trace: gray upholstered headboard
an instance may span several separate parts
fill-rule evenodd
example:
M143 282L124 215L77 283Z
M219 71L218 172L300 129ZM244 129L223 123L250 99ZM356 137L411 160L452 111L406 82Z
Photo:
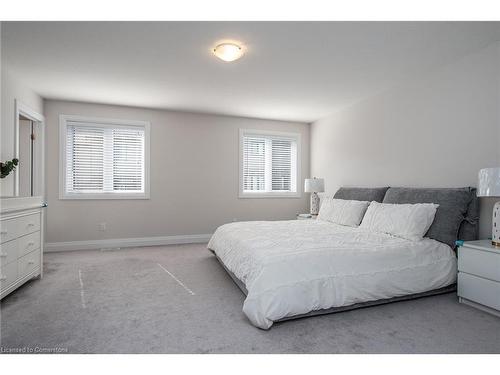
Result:
M479 203L476 193L476 189L471 187L459 188L423 188L387 187L377 188L341 187L333 197L340 199L346 199L375 201L387 203L435 203L439 205L434 221L426 234L426 236L447 244L454 249L456 240L476 240L478 237L479 215Z
M389 187L363 188L365 187L342 187L335 193L334 198L339 199L351 200L368 201L375 201L381 203Z

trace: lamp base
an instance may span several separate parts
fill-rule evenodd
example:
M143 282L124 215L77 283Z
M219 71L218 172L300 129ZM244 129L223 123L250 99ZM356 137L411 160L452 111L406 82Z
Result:
M495 203L493 210L492 221L492 245L498 247L500 247L500 201Z
M318 215L319 211L320 199L317 193L315 192L314 191L311 195L310 200L310 214L313 215Z

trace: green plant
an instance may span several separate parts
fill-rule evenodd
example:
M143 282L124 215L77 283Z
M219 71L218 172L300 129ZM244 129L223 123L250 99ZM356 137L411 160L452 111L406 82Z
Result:
M18 166L19 162L20 161L16 158L15 158L10 161L5 162L0 162L1 172L0 178L2 178L2 179L6 177Z

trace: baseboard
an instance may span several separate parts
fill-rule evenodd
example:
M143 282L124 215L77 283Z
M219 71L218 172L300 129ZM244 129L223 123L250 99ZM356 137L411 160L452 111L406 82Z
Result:
M459 302L470 306L486 312L496 316L500 318L500 311L495 309L467 299L462 297L459 297Z
M68 251L85 250L102 249L117 248L132 247L155 246L181 244L196 243L201 243L208 242L212 234L198 234L196 235L186 235L164 236L152 237L130 238L111 239L101 240L77 241L63 242L45 243L44 252L53 252Z

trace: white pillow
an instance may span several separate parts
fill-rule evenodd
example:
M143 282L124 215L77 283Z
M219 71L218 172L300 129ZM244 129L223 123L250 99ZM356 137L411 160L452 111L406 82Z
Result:
M331 222L342 225L356 227L359 225L370 203L371 202L365 201L335 199L327 196L323 201L319 210L318 219Z
M440 205L431 203L411 204L387 204L375 202L371 202L363 218L360 228L373 232L386 233L395 236L414 241L418 241L422 239L433 222L437 209Z

